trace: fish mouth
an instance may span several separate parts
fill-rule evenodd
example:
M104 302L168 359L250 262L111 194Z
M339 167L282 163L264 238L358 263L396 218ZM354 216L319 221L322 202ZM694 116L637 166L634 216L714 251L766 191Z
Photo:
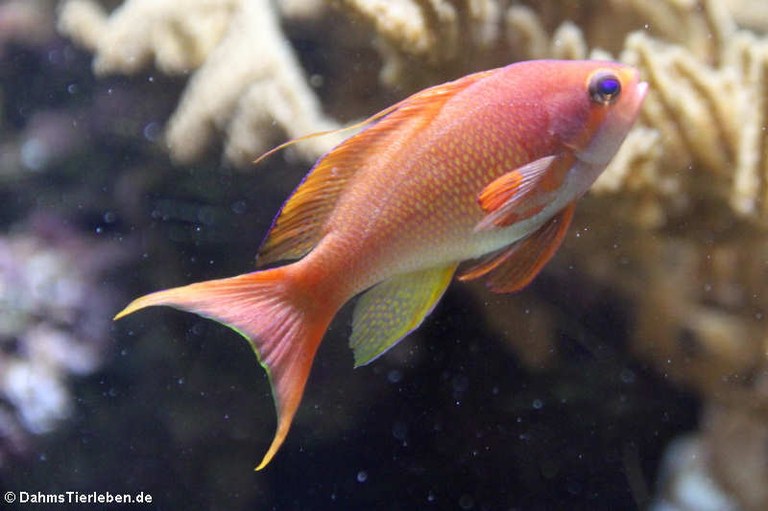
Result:
M631 125L636 121L645 98L649 90L649 86L648 82L642 81L637 81L631 95L627 100L625 104L619 107L615 113L616 116L622 120L622 122Z
M638 95L642 98L640 99L644 99L647 93L649 87L648 82L643 81L638 83L636 88Z
M628 110L636 116L639 111L641 106L648 92L649 88L648 82L641 81L636 84L635 89L631 104Z
M643 81L638 83L635 88L638 106L642 103L646 96L649 90L649 86L648 82Z

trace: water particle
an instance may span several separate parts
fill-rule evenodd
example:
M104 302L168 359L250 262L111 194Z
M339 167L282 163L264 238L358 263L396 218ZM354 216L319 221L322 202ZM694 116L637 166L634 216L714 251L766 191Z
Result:
M356 478L357 482L362 483L366 482L368 478L368 474L366 471L362 470L357 473Z
M116 215L113 211L108 211L104 213L103 218L104 222L109 224L114 223L116 219Z
M452 380L452 385L454 392L459 393L463 392L467 390L469 386L469 379L466 375L460 374L455 376Z
M148 123L143 129L142 133L144 137L147 141L153 142L157 142L160 138L161 134L161 127L159 123L154 121Z
M572 494L573 495L578 495L581 493L582 489L581 485L579 482L575 481L569 481L566 486L568 492Z
M403 375L401 371L397 369L392 369L394 370L389 371L387 375L387 378L389 382L394 384L398 383L403 380Z
M427 501L431 503L436 501L436 497L437 498L434 492L430 490L427 495Z
M538 399L534 399L532 403L533 408L536 410L540 410L543 408L544 404L542 400Z
M78 93L79 92L79 88L76 83L75 85L73 82L73 84L69 84L67 87L67 91L70 95L74 95Z
M310 76L309 80L309 84L314 88L318 88L322 86L324 82L324 79L322 75L316 74L314 74Z
M247 210L247 203L243 199L232 204L231 209L235 214L244 214Z
M408 425L401 421L396 421L393 425L392 429L392 433L395 438L403 442L407 437L408 431Z
M465 494L460 497L459 502L459 507L463 510L468 510L473 509L474 505L474 500L472 496L467 494Z
M625 368L620 373L620 378L622 382L626 384L630 384L635 382L635 374L632 370Z
M49 62L53 64L64 64L64 56L62 52L58 50L52 50L48 52L47 58Z
M49 159L49 153L47 148L39 139L31 138L22 144L20 155L22 164L28 169L34 171L40 171L47 163Z
M198 221L205 225L210 225L214 224L215 220L215 212L213 208L209 207L203 207L198 210L196 217L197 216Z

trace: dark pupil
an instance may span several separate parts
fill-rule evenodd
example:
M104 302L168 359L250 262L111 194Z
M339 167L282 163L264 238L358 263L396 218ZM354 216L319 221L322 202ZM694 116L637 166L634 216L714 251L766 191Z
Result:
M596 77L591 86L590 94L593 101L605 104L612 102L620 94L621 86L619 79L612 75L604 75Z

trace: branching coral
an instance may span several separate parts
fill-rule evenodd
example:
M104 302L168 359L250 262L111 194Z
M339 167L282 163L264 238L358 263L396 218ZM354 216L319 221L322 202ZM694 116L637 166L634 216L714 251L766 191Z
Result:
M716 64L710 65L685 48L652 39L639 32L628 39L623 58L644 70L653 88L644 109L644 121L658 131L661 147L655 158L655 171L646 174L656 180L662 180L670 187L666 193L692 189L705 178L710 180L709 186L700 188L715 201L727 200L737 215L758 218L765 217L768 170L766 137L763 129L768 111L766 96L768 92L768 40L757 39L751 32L720 33L724 46L712 57Z
M277 141L276 128L291 137L334 128L338 125L322 114L321 106L280 28L277 16L269 0L199 0L181 3L173 1L133 0L123 4L108 16L94 0L68 0L63 3L59 23L60 30L96 53L94 68L98 74L134 73L154 63L161 71L172 74L184 74L196 71L168 127L167 142L172 155L181 163L198 159L221 132L227 137L226 158L237 164L244 165ZM311 159L339 140L332 136L309 140L296 148ZM289 7L294 12L302 13L295 5Z
M240 6L242 0L194 0L185 2L184 9L178 9L178 3L168 0L136 0L118 7L108 18L99 5L87 0L77 0L65 3L62 7L59 26L62 31L96 53L94 69L99 75L117 72L132 73L145 69L154 62L161 71L173 74L187 72L200 66L223 37L232 17Z
M761 33L768 33L768 12L765 8L765 4L760 0L724 0L728 7L732 12L734 17L740 25Z
M378 38L377 43L384 57L382 76L383 82L391 84L414 81L408 77L415 66L409 64L427 65L427 71L439 69L444 73L447 67L456 67L457 62L465 64L474 57L480 57L496 44L500 30L501 2L493 0L472 0L457 2L422 0L341 0L342 5L349 11L358 15L373 25Z

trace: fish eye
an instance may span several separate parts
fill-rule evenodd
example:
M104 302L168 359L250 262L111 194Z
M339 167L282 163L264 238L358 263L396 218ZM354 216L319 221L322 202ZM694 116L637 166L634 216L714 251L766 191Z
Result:
M621 83L619 78L613 73L609 71L598 71L590 77L588 88L590 99L594 102L600 104L607 105L613 102L619 97L621 90Z

